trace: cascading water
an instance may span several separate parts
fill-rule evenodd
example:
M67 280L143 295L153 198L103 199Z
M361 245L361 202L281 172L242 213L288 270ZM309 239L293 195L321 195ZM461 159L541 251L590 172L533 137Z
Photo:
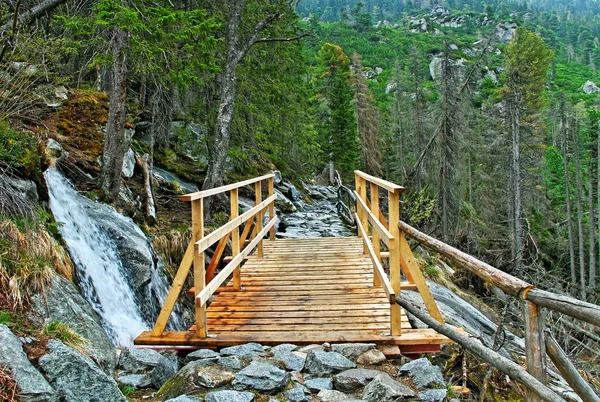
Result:
M148 328L147 322L151 319L141 314L138 301L128 279L131 273L126 272L114 235L101 226L94 215L100 209L103 214L110 214L110 219L115 227L133 226L134 234L148 242L132 220L121 215L106 205L95 203L79 194L70 182L56 168L50 168L44 174L49 189L50 207L56 221L60 223L59 229L67 245L70 254L77 268L76 274L81 292L99 315L107 332L115 344L124 346L131 345L134 338ZM145 286L150 297L146 298L157 304L164 299L167 289L166 278L154 268ZM148 244L136 245L137 250L144 247L148 250L140 250L146 254L153 254ZM156 310L156 306L149 306L143 310L151 309Z

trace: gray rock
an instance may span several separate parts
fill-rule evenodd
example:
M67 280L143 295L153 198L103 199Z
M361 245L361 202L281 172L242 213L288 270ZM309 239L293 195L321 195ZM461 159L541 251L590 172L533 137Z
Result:
M593 81L587 80L589 81L586 81L582 88L584 93L589 94L596 93L600 92L600 87L598 87Z
M286 344L281 344L273 347L270 349L273 353L282 352L292 352L297 350L298 348L296 345L288 343L284 343Z
M283 370L272 364L254 361L247 367L242 370L236 375L232 385L237 390L255 390L267 394L275 394L283 390L290 380L290 375Z
M206 359L217 360L220 356L220 354L212 350L208 349L200 349L193 352L189 353L186 357L184 361L185 363L186 364L192 361Z
M46 145L46 154L49 158L51 160L56 162L60 161L64 159L69 155L67 151L65 151L61 144L54 139L50 138Z
M224 390L222 391L217 391L208 393L205 398L205 402L251 402L255 401L255 396L250 392L242 392L230 390Z
M318 400L322 402L340 402L348 400L352 398L348 395L342 392L333 390L321 390L317 395Z
M333 380L330 378L313 378L305 380L304 384L311 392L316 393L322 390L333 390Z
M387 374L383 373L374 378L364 389L362 398L370 402L389 402L398 400L402 400L399 398L410 398L416 395L411 389L401 384L394 380Z
M447 391L444 387L444 389L431 389L419 392L418 395L421 400L425 402L443 402L446 397L447 393Z
M232 370L241 370L243 366L240 360L237 356L227 356L220 358L217 362L217 364L222 367Z
M376 365L381 364L387 361L386 357L381 351L376 349L372 349L360 355L358 359L356 360L357 364L364 365Z
M175 184L177 183L183 193L191 193L199 191L198 185L185 181L175 174L167 170L159 168L154 166L152 174L154 179L160 183L166 183Z
M283 349L278 349L273 356L273 360L277 360L283 363L287 370L294 371L302 371L304 367L306 355L300 352L295 352L287 351Z
M187 394L192 394L204 391L208 388L213 388L222 386L229 383L234 377L234 373L217 366L204 366L202 360L197 360L189 363L180 370L172 377L165 382L158 392L157 396L164 399L173 398L180 395Z
M408 375L419 390L430 388L445 388L446 384L442 376L440 368L431 364L431 362L426 358L420 358L407 363L400 367L398 374L403 375Z
M353 392L365 386L378 375L383 374L383 372L377 370L359 369L349 369L334 376L335 389L346 392Z
M295 388L294 388L285 392L284 397L290 402L308 402L311 400L310 393L306 388L298 384Z
M52 387L60 394L62 399L69 402L120 401L126 402L126 398L122 394L113 378L107 375L88 357L56 340L50 340L48 344L49 354L42 356L39 360L39 365L49 380Z
M149 377L155 387L159 388L171 377L178 371L178 364L177 359L169 358L151 349L146 349L126 348L122 350L119 362L119 367L126 372L130 373L139 374L148 373Z
M125 153L121 173L122 177L126 178L130 178L133 176L136 163L135 156L133 151L130 147Z
M170 399L164 402L202 402L202 399L200 398L190 396L186 395L183 395L176 398Z
M281 184L282 180L282 175L280 171L278 170L274 170L270 172L274 174L274 184L277 185Z
M48 285L44 287L43 293L36 294L32 299L32 310L29 318L37 325L42 326L45 322L57 320L70 326L83 337L89 341L84 345L90 357L107 373L111 376L117 363L117 356L115 348L111 340L102 326L100 318L87 302L83 298L73 284L62 276L55 274Z
M332 374L356 367L355 363L338 353L334 352L326 352L317 350L309 352L305 362L305 369L312 374L321 376L327 374Z
M242 345L224 348L220 351L221 355L226 356L236 356L240 358L250 358L254 356L264 356L267 354L261 344L254 343L250 343Z
M8 369L19 387L21 399L26 402L57 401L58 398L54 390L46 380L42 374L35 369L28 359L22 348L21 342L10 330L7 326L0 324L0 367L4 367Z
M376 344L352 343L346 343L344 344L336 344L332 345L332 351L340 354L354 361L362 354L368 351L376 348Z
M125 374L127 375L122 375L118 377L118 382L124 385L133 387L137 389L150 387L152 384L152 379L148 375L144 374Z

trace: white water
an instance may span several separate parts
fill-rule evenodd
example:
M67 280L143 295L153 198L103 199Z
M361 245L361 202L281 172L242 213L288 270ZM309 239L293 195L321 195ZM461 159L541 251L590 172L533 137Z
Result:
M129 346L142 331L147 329L134 297L134 293L126 280L116 244L89 215L82 201L84 197L79 194L68 180L54 168L50 168L44 173L49 190L50 206L56 221L60 223L59 229L66 243L71 256L76 266L80 289L83 295L102 319L105 329L116 345Z

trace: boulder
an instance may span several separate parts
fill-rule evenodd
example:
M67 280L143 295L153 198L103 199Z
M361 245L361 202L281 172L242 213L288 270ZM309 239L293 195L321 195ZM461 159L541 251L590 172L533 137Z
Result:
M333 390L333 380L330 378L313 378L305 380L304 384L312 393L317 393L323 390Z
M239 372L235 377L232 384L234 389L239 390L253 390L267 394L276 394L286 387L290 379L290 375L283 370L272 364L268 363L254 361L250 365Z
M122 351L119 362L119 368L128 373L135 374L147 374L156 388L160 388L165 382L177 372L178 368L178 364L177 359L170 359L155 351L150 349L125 348Z
M188 354L185 359L185 364L186 364L192 361L199 360L207 359L216 360L220 357L220 354L212 350L208 349L199 349Z
M300 384L296 384L296 385L293 389L289 390L284 393L284 397L290 402L310 402L311 400L310 391L305 387Z
M52 387L61 395L61 399L69 402L108 401L119 401L126 402L126 398L122 394L113 378L109 376L104 372L88 357L57 340L50 340L48 344L49 354L42 356L39 360L39 365L49 380Z
M376 365L381 364L387 361L386 357L381 351L376 349L372 349L360 355L358 359L356 360L357 364L364 365Z
M417 388L420 390L431 388L445 388L446 383L442 376L440 368L431 364L431 362L426 358L421 358L412 361L401 366L398 372L399 375L408 375Z
M305 364L306 354L299 352L295 352L279 349L281 350L277 350L273 356L273 360L279 361L284 365L287 370L294 371L302 371Z
M236 356L240 358L250 358L254 356L264 356L267 354L261 344L254 343L249 343L247 344L223 348L220 352L222 356Z
M251 402L255 401L255 396L250 392L242 392L230 390L222 390L208 393L205 398L205 402Z
M30 318L35 324L41 327L46 322L56 320L69 325L88 341L84 346L91 359L95 361L107 374L112 375L117 362L117 354L114 346L101 324L100 317L82 297L72 282L59 275L54 274L49 284L45 286L43 292L33 296Z
M334 378L335 389L346 392L353 392L367 385L372 380L383 372L377 370L359 369L353 369L347 370L336 375Z
M322 402L338 402L347 401L352 398L348 395L342 392L334 390L321 390L317 395L317 399Z
M27 402L49 401L53 402L58 400L58 396L43 375L31 364L23 350L21 343L17 337L13 334L7 326L0 324L0 366L8 369L19 387L19 394L22 401Z
M404 398L411 398L417 395L409 388L392 379L388 374L384 373L375 377L364 389L362 398L367 401L372 402L389 402L403 399Z
M347 343L343 344L332 344L332 351L340 354L354 361L362 354L370 350L376 349L376 344L352 343Z
M444 389L431 389L419 392L418 395L421 400L425 402L443 402L447 395L447 391L444 387Z
M240 360L237 356L228 356L220 358L216 363L220 366L228 369L238 371L236 370L241 370L243 366Z
M316 350L308 353L305 363L305 369L312 374L321 376L328 374L334 374L348 369L355 368L356 364L342 355L336 352L327 352Z
M126 178L130 178L133 176L136 163L135 155L133 150L130 148L125 152L121 173L122 177Z
M273 347L269 350L274 353L283 352L292 352L297 350L298 349L297 345L292 344L288 343L284 343Z
M127 374L118 376L118 383L125 385L130 386L137 389L146 388L152 386L152 379L148 375L144 374Z
M586 81L582 88L584 93L589 94L596 93L600 92L600 87L598 87L593 81L587 80L589 81Z
M50 137L46 145L46 155L50 161L57 162L62 160L69 156L68 152L64 150L60 143Z
M202 399L200 398L190 396L186 395L182 395L172 399L170 399L164 402L202 402Z
M228 370L213 365L207 367L203 365L202 360L197 360L189 363L180 370L172 377L165 382L158 392L156 396L167 399L186 394L192 394L204 391L204 390L223 386L234 379L234 373Z

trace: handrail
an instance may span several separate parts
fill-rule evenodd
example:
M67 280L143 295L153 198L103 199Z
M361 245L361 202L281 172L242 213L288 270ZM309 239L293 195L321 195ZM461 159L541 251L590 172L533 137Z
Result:
M390 232L380 221L373 213L370 209L365 202L355 190L354 192L357 203L361 208L363 212L367 214L367 218L373 227L378 233L382 238L385 244L389 246L391 242L395 240L394 236Z
M393 183L370 175L359 170L355 170L354 173L362 178L383 188L391 192L403 193L407 190L403 187Z
M200 199L235 189L258 182L271 178L275 177L274 173L269 174L254 178L239 182L201 191L183 195L179 197L181 201L192 201Z
M379 259L376 255L372 244L362 225L357 225L361 233L364 243L368 249L369 254L372 261L375 267L375 273L379 278L382 287L390 301L390 303L395 303L395 293ZM358 213L355 213L355 218L359 221Z

